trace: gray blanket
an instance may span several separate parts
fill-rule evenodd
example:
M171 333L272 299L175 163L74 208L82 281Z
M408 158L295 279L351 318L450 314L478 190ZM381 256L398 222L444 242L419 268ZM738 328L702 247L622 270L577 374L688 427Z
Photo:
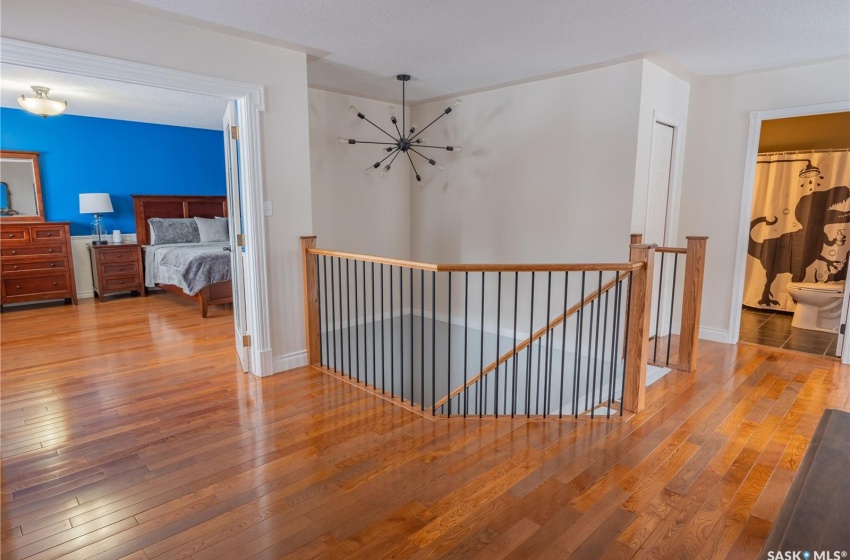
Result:
M187 294L194 295L207 285L231 279L231 254L223 249L229 245L225 243L194 243L190 244L174 244L145 246L145 286L153 287L157 284L170 284L178 286Z

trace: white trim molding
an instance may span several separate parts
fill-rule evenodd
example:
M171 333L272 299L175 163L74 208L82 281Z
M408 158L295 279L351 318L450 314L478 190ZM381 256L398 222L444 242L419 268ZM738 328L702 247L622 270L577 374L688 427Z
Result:
M273 372L281 372L309 365L308 364L308 356L306 350L302 350L283 355L274 357L272 361Z
M850 100L829 103L752 112L749 116L749 128L741 200L735 264L729 324L725 342L732 344L737 343L740 332L740 310L743 298L744 283L750 231L749 227L752 211L752 204L758 148L761 130L761 123L766 120L850 111ZM845 337L845 350L848 342L850 337ZM718 329L710 329L719 333L724 331Z
M242 189L245 199L243 221L249 242L245 262L246 319L249 332L252 337L251 355L252 373L262 377L274 372L270 338L268 276L265 259L266 246L262 207L264 189L262 174L260 122L259 113L264 110L264 87L259 85L144 64L0 37L0 62L167 89L215 96L237 101L239 108L239 122L243 139L240 143L240 158L244 164Z

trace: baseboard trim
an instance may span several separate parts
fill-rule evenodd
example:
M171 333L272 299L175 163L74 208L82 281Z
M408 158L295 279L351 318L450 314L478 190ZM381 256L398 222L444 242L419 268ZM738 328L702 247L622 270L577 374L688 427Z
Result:
M723 343L735 343L728 340L729 335L728 330L709 327L701 326L699 330L699 338L711 341Z
M308 365L308 357L306 349L305 350L294 352L280 356L273 357L272 370L271 374L278 373L289 370Z

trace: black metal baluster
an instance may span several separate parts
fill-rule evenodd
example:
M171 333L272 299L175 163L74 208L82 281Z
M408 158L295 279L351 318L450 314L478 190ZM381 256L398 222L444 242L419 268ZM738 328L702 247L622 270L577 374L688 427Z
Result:
M622 282L620 279L620 272L616 270L616 276L614 301L613 324L611 359L611 365L609 377L609 396L606 417L610 419L610 413L615 389L616 375L618 369L619 353L619 336L620 314L620 309L622 289Z
M535 414L539 414L539 401L540 381L541 355L543 344L543 334L541 337L536 340L537 348L537 370L536 375L532 378L532 382L536 385L534 406Z
M364 316L363 333L363 359L364 383L367 387L368 385L368 325L366 320L368 311L367 309L366 280L366 261L362 261L362 296Z
M359 310L358 287L357 261L354 261L354 286L355 308L355 348L356 370L356 377L358 384L360 381L360 365L359 354L360 350L359 337L359 321L358 316Z
M381 390L382 394L385 394L386 383L385 374L385 316L384 282L384 264L380 263L380 286L381 306L380 304L381 312L381 339L382 357L381 361L382 369L382 385Z
M424 375L425 360L424 356L425 350L425 319L424 315L425 309L425 282L424 269L420 269L420 389L421 411L424 411L425 394Z
M560 378L559 414L559 418L563 418L563 409L564 377L565 367L566 341L567 323L568 297L569 271L565 271L565 282L563 304L562 338L562 354Z
M608 318L609 298L610 288L605 291L605 305L603 315L602 340L602 357L599 369L599 387L598 400L600 404L603 402L603 396L604 374L605 368L604 359L605 347L607 339ZM596 404L596 400L594 400L594 405Z
M500 270L497 274L497 308L496 343L496 364L494 392L494 414L497 419L499 415L498 408L499 382L499 371L500 367L498 362L500 358L500 328L501 306L501 277L502 273Z
M328 308L327 304L328 300L327 283L327 256L322 254L323 268L324 273L323 276L325 299L325 313L324 311L325 319L325 344L327 352L327 362L326 367L330 367L330 357L329 334L330 324L328 321Z
M482 403L486 405L486 381L483 376L484 362L484 326L485 284L485 272L482 270L481 277L481 310L480 333L480 362L479 385L481 390L479 392L478 407L479 417L483 416Z
M529 344L526 348L527 355L526 388L526 397L525 408L526 416L530 417L531 375L532 354L533 346L531 340ZM534 331L533 327L534 305L535 281L535 272L532 270L531 275L530 312L529 331L529 339L533 336Z
M575 374L573 382L573 413L576 418L578 417L580 381L581 373L581 348L583 337L584 299L586 272L582 270L581 289L579 304L580 305L577 316L577 328L575 352L574 362L576 366L575 369Z
M451 302L452 289L451 274L451 270L448 273L448 324L447 332L448 330L447 339L447 398L448 396L447 405L447 417L451 418L451 335L451 311L452 307Z
M665 254L660 252L660 267L657 299L656 314L656 321L654 337L654 341L653 362L657 362L657 355L661 316L662 292L661 288L663 284L664 260Z
M339 371L341 375L345 375L344 366L344 339L342 330L343 320L343 310L342 287L342 276L341 257L337 257L337 269L339 280L338 286L339 308Z
M435 311L436 307L436 293L437 289L436 278L436 271L432 271L432 315L431 319L432 323L432 415L435 415L436 391L436 315Z
M350 291L350 280L349 259L346 257L346 297L347 333L348 353L347 355L348 359L347 366L349 379L352 379L353 370L351 362L351 346L350 299L351 292Z
M511 418L515 416L516 411L517 391L518 365L516 348L517 346L517 328L518 306L518 277L519 273L518 270L515 274L515 291L513 320L513 369L512 392L512 407Z
M403 267L399 266L399 298L400 308L399 312L400 334L400 357L399 361L400 367L400 392L401 402L404 402L404 325L403 306L404 302L403 293Z
M466 387L467 379L467 366L468 344L468 272L464 272L464 339L463 362L463 400L464 406L463 417L467 417L468 407L468 391ZM460 399L457 405L460 406Z
M371 264L372 272L372 386L376 388L378 387L378 352L376 351L375 334L375 327L379 321L375 316L375 264L373 260Z
M410 401L412 406L414 403L414 392L415 394L414 385L414 312L413 308L414 296L413 269L409 267L409 274L410 294L409 298L410 302L410 380L410 392L411 390Z
M672 322L674 306L675 296L676 280L677 268L678 252L674 256L673 279L671 289L671 296L670 315L668 324L667 352L665 365L669 366L670 362L670 355L672 339ZM659 301L662 295L659 292Z
M586 406L591 410L591 418L593 418L594 398L597 372L599 360L598 354L599 342L600 319L602 304L601 294L602 284L602 271L599 271L599 278L598 282L596 306L596 325L594 349L593 360L593 380L591 385L590 398L586 402Z
M590 303L590 314L589 312L590 322L588 332L588 342L587 347L588 353L587 357L586 378L585 377L586 385L585 400L584 402L585 408L582 412L586 412L589 401L589 392L592 360L592 354L591 349L593 341L594 329L594 313L596 300L592 300Z
M389 265L389 286L390 294L389 292L390 302L390 344L391 348L390 355L390 379L391 397L395 398L394 385L394 309L393 270L393 265Z
M629 271L629 280L626 309L626 325L624 331L625 336L624 345L624 356L628 356L629 333L629 329L632 295L632 289L633 271ZM627 374L626 370L627 362L624 360L624 369L621 389L620 402L620 414L622 417L623 413L625 390L625 383Z
M547 330L546 335L546 345L544 375L543 408L543 418L547 417L548 409L549 375L550 373L551 363L550 359L551 353L551 336L552 332L550 327L551 319L551 295L552 273L553 272L549 271L547 281L547 300L546 323ZM539 389L539 380L538 387ZM539 403L539 395L538 400Z

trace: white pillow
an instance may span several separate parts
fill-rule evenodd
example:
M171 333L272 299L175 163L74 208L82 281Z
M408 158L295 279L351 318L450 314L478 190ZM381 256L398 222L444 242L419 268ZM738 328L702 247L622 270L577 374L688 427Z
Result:
M211 219L196 217L194 219L197 225L201 243L220 242L229 242L228 226L228 222L226 218L215 218Z

